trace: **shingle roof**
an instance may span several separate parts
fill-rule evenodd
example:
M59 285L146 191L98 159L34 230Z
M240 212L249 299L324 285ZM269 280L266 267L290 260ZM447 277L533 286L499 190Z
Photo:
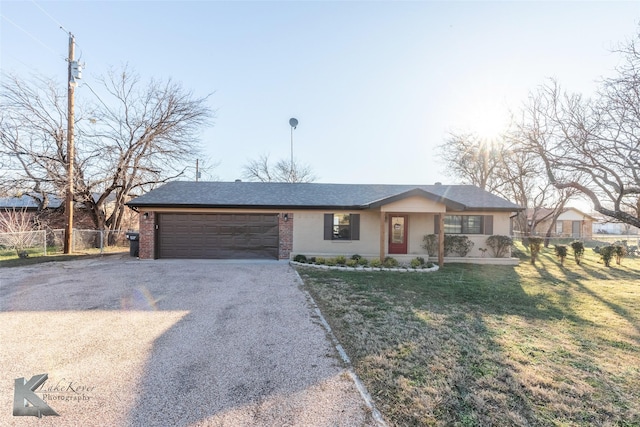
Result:
M24 195L20 197L6 197L0 198L0 209L25 209L34 210L39 208L39 204L37 200L33 197L28 195ZM48 206L50 208L57 208L62 205L62 201L54 196L50 196Z
M514 211L523 209L502 198L471 185L404 185L348 184L296 183L228 182L194 182L174 181L166 184L126 203L131 207L197 207L260 208L306 208L310 209L333 208L367 209L417 194L444 203L452 210L493 210Z

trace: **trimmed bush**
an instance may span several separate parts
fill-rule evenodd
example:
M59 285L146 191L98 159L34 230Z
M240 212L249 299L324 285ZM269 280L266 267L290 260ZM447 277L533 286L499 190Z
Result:
M327 260L326 258L325 264L328 266L335 266L337 265L337 261L336 258L328 258Z
M348 267L352 267L355 268L358 264L358 260L350 259L348 260L346 260L346 264L344 264Z
M467 236L461 235L452 235L444 234L444 250L445 256L453 254L461 257L465 257L470 252L474 245L474 244ZM435 234L424 235L422 248L426 250L430 256L436 256L438 252L438 236Z
M307 258L305 255L299 254L295 256L293 260L296 262L305 263L307 262Z
M491 248L493 257L499 258L503 258L507 256L512 245L513 245L513 241L511 237L502 235L491 235L486 240L486 244Z
M561 265L563 265L566 257L568 253L568 249L566 245L555 245L555 253L556 255L560 260Z
M341 255L342 256L337 256L335 259L337 265L345 265L347 260L346 257Z
M445 233L444 244L445 255L455 254L461 257L465 257L471 250L475 244L466 236L462 235L446 235Z
M580 241L575 241L571 243L572 250L573 248L574 258L577 264L580 265L581 260L584 253L584 243Z
M430 235L425 235L423 238L423 244L421 247L427 251L428 255L432 256L436 256L438 251L438 240L437 235L433 234L428 234Z
M383 263L382 263L384 267L389 268L393 268L398 266L399 265L398 261L395 258L388 256L386 258L385 256Z
M529 248L531 256L531 264L535 264L538 255L542 247L543 241L543 239L539 237L535 237L531 236L532 237L528 237Z
M415 258L410 261L410 267L415 269L420 268L424 265L424 262L422 262L416 258Z
M602 260L605 266L608 267L610 266L610 263L614 256L616 251L616 248L612 245L607 245L609 246L604 246L599 248L599 253Z
M626 245L622 244L623 245L615 245L614 247L614 251L616 262L617 265L621 265L622 258L627 254Z
M378 268L382 266L382 262L377 258L373 258L369 263L370 266L374 268Z
M364 258L361 258L357 260L358 265L363 266L367 266L369 263L368 259Z
M358 254L353 254L355 255L352 255L350 259L357 261L358 261L363 258L362 257L362 256Z
M324 265L326 263L326 259L323 257L317 257L316 260L316 264L319 265Z

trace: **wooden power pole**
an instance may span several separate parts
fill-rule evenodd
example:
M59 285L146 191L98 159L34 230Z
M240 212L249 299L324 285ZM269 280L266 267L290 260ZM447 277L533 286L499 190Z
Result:
M75 39L73 34L69 33L69 47L68 70L68 112L67 135L67 169L68 173L67 182L67 188L65 202L65 210L66 220L65 225L64 254L72 254L73 230L73 214L74 204L73 200L74 190L74 161L75 157L74 136L74 95L76 83L75 80L77 68L74 57L75 53Z

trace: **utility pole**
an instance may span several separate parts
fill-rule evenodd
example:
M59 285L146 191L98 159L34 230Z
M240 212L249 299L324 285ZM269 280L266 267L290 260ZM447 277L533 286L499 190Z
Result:
M69 32L68 82L68 112L67 135L67 171L68 175L67 182L67 188L65 202L65 213L66 217L64 245L64 254L68 254L72 253L73 232L73 213L74 205L73 201L74 187L74 161L75 157L74 136L74 95L76 83L76 77L80 78L78 66L74 59L75 51L75 37Z
M200 176L199 167L199 159L196 159L196 168L195 181L198 182Z
M297 126L299 123L297 119L292 117L289 121L289 122L291 129L291 147L290 168L290 182L294 182L295 181L294 172L294 166L293 145L293 130L297 128Z

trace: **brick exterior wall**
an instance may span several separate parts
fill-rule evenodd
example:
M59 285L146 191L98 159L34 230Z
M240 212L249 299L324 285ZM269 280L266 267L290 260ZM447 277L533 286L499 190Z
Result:
M155 234L156 217L155 212L148 212L148 217L145 218L144 214L139 214L139 230L140 234L139 251L139 259L155 259L156 255L155 252L156 244L155 240L156 232Z
M283 260L285 259L289 259L293 248L293 227L294 217L293 213L281 213L279 216L279 259ZM287 214L287 220L283 217Z

